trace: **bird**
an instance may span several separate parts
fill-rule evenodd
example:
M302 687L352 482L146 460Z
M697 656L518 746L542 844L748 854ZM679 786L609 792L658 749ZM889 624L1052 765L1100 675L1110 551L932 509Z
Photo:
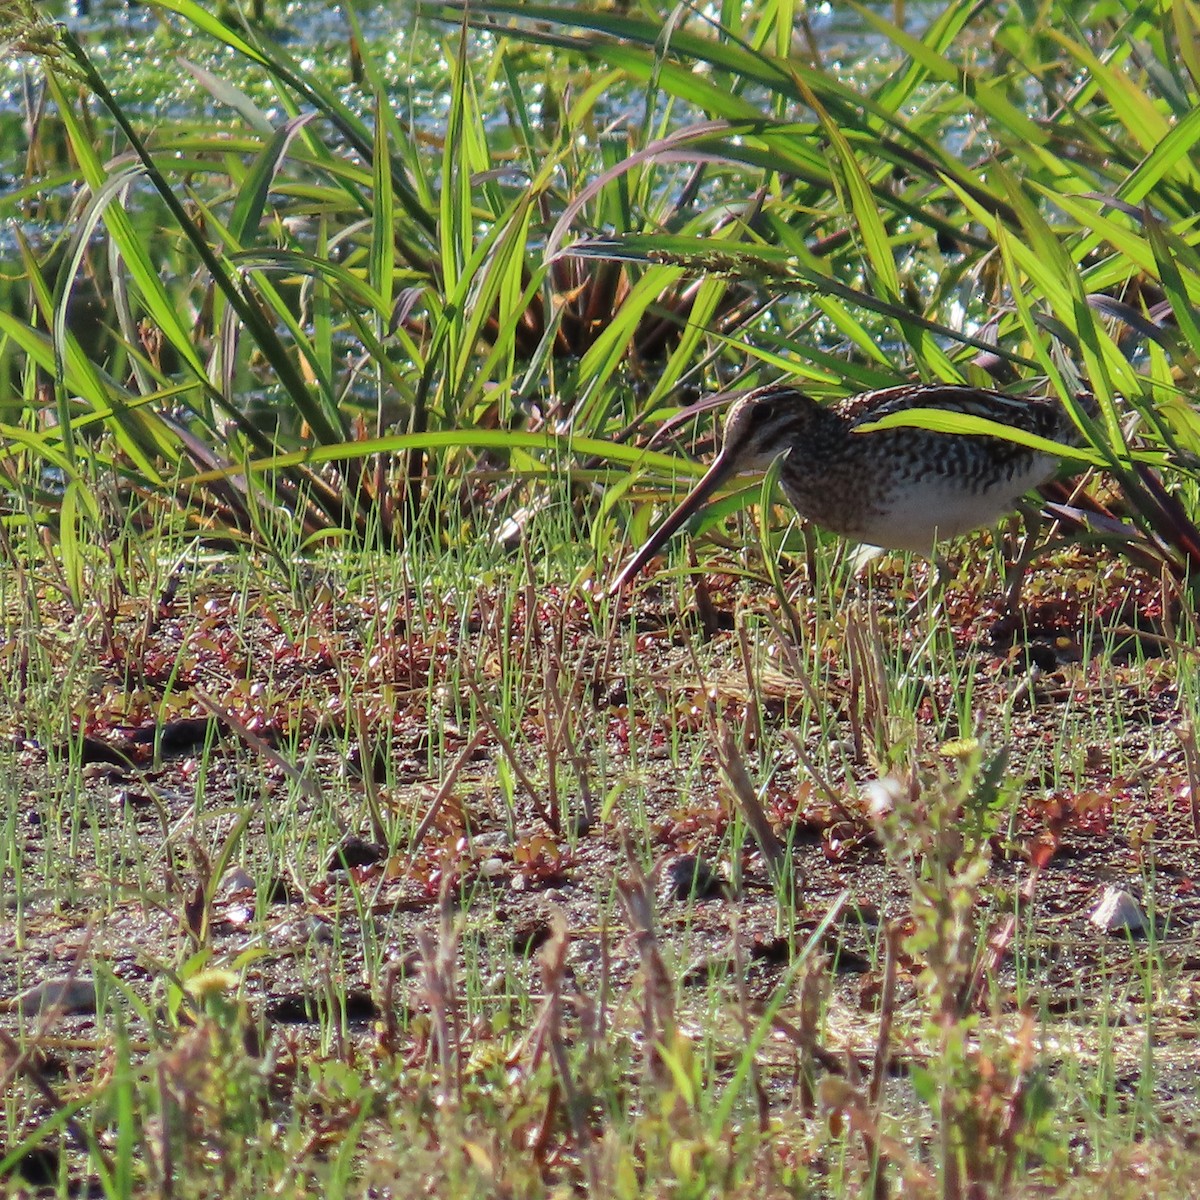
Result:
M728 478L744 472L763 472L782 457L779 478L782 489L799 516L842 537L883 549L913 551L934 559L936 543L992 524L1014 510L1023 495L1054 478L1062 462L1058 455L990 435L939 432L913 426L862 430L879 419L920 408L978 417L1055 442L1079 444L1081 431L1068 411L1055 398L1012 395L968 385L937 383L906 384L860 393L824 406L794 386L779 382L755 389L736 399L726 418L721 449L705 475L622 569L611 587L614 593L625 587ZM1090 418L1098 412L1093 396L1080 392L1075 402Z

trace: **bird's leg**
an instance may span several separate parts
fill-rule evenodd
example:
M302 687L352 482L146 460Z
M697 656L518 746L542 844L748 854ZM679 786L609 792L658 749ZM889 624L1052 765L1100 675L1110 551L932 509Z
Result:
M865 544L854 546L849 555L849 564L854 577L853 595L860 605L865 605L872 595L874 588L874 562L885 552L881 547Z
M809 588L812 593L816 594L819 580L816 536L811 522L801 521L804 546L804 554Z
M1042 520L1040 514L1034 509L1024 511L1025 529L1016 560L1007 569L1005 575L1003 610L1005 616L1011 617L1017 614L1019 608L1024 577L1039 549L1039 539L1042 528Z
M947 558L943 555L935 553L931 561L934 573L933 584L939 594L944 593L947 586L956 576L957 572Z
M931 566L931 578L905 611L904 620L911 622L924 614L931 625L940 614L946 586L955 576L954 571L944 556L936 553L936 548L931 548L929 559Z

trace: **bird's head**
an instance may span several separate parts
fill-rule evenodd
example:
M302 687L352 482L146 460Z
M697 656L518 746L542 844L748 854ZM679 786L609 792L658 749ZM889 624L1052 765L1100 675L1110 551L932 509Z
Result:
M793 447L804 435L819 407L811 398L791 387L779 384L757 389L740 398L730 409L725 422L721 450L713 465L724 464L721 479L743 472L767 470L776 458Z
M703 505L727 479L742 472L767 470L776 458L791 448L821 410L815 401L793 388L781 385L770 385L748 393L733 404L726 419L721 449L707 472L688 495L621 571L611 589L620 590Z

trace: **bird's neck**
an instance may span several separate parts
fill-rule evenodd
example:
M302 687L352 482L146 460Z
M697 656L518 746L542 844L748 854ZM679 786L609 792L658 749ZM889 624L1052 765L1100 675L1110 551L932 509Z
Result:
M787 444L781 446L793 462L814 458L819 460L837 457L840 450L846 446L850 435L846 425L833 408L821 405L810 397L801 395L793 400L793 418L782 441Z

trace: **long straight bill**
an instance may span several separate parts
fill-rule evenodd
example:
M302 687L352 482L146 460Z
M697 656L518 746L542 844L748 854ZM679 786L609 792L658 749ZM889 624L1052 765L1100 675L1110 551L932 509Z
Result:
M679 505L653 533L637 553L631 558L618 575L610 589L611 594L618 592L626 586L690 518L697 513L732 472L734 464L724 453L719 453L707 472Z

